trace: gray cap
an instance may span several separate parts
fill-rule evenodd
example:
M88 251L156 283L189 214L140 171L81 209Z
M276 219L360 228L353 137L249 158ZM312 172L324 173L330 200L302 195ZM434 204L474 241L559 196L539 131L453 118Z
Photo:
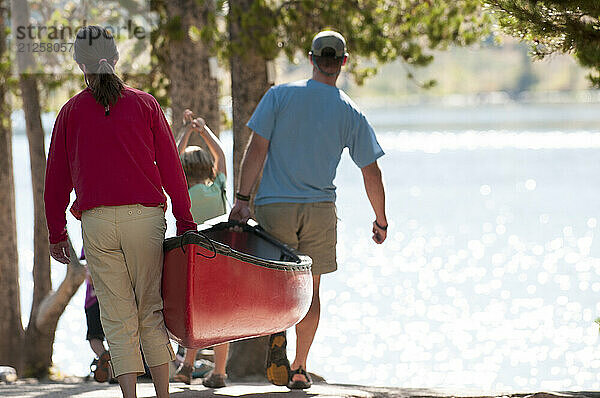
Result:
M333 31L329 30L325 30L320 32L314 37L312 42L310 54L316 56L322 56L322 53L325 48L332 48L335 52L335 56L340 57L347 56L346 49L346 42L344 38L340 33Z

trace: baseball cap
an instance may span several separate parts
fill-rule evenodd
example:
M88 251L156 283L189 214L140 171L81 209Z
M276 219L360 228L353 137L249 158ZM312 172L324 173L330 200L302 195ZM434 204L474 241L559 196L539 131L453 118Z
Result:
M346 47L346 42L344 38L340 33L330 30L325 30L318 33L313 39L311 46L311 50L309 54L316 56L330 56L335 55L335 57L340 57L347 56ZM322 51L329 48L333 50L335 54L332 54L328 51Z

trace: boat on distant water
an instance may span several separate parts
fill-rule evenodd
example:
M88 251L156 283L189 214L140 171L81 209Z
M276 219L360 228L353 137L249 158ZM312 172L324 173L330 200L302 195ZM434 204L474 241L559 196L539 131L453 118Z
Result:
M162 282L163 310L166 326L172 338L184 347L193 348L204 348L225 342L266 335L285 330L300 321L308 311L312 298L312 260L273 238L258 226L228 222L223 222L201 231L189 231L182 235L166 239L164 243L164 264Z

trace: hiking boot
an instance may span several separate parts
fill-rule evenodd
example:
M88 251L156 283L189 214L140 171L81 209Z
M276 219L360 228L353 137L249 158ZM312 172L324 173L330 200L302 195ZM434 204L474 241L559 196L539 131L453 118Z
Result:
M287 357L286 348L287 344L285 331L273 334L269 338L268 356L266 366L266 374L268 379L272 384L280 386L287 386L290 379L290 365Z

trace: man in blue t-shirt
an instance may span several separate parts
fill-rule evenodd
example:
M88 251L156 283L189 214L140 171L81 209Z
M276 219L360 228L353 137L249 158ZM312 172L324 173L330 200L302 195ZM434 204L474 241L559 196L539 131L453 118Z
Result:
M255 215L258 222L266 231L281 241L311 257L313 261L313 299L308 313L296 326L296 357L291 366L287 360L285 333L272 335L269 342L269 354L267 362L267 377L275 385L287 385L291 389L310 388L311 381L306 369L307 356L318 326L320 314L319 288L321 275L336 271L336 230L335 187L333 182L343 149L348 147L351 158L362 171L366 192L376 216L372 226L374 241L379 244L385 240L387 233L387 222L385 210L385 192L377 159L384 154L376 139L373 129L363 114L348 96L335 86L338 76L347 59L345 38L335 31L322 31L314 37L309 55L313 70L312 79L274 86L264 95L247 125L253 132L249 146L242 161L240 185L230 219L246 222L250 217L249 201L252 189L261 171L263 175L255 200Z

